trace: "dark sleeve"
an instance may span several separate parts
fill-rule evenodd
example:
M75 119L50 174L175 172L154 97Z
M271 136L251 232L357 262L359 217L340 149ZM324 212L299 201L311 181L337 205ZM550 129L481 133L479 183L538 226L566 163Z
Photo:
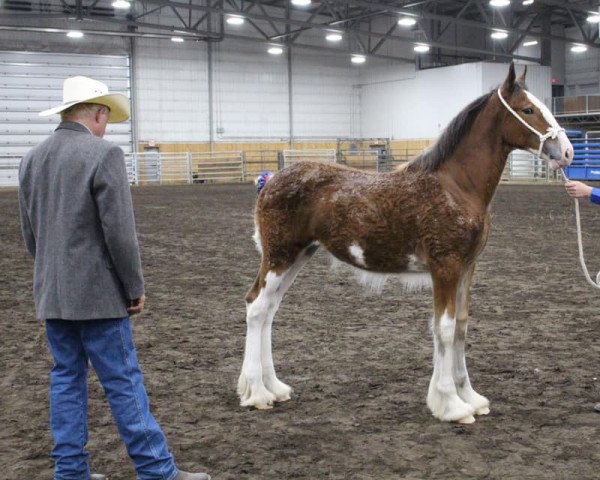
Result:
M93 180L93 192L98 210L105 242L115 270L123 285L127 298L131 300L138 298L144 293L144 284L140 257L130 188L127 175L123 151L117 146L112 146L100 163Z
M600 204L600 188L593 188L592 191L590 198L591 202L596 204Z
M36 252L36 242L26 206L26 204L22 188L19 188L19 203L20 213L21 227L22 233L27 249L31 255L35 258Z

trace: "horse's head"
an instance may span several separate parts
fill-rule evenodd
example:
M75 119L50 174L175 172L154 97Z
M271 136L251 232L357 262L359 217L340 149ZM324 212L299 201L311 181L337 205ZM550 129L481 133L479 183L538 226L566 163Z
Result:
M573 148L564 130L558 124L551 112L543 103L527 90L525 83L526 68L521 76L517 79L515 73L514 64L511 63L507 78L497 92L500 102L507 111L506 119L503 125L503 139L512 147L531 151L547 161L552 169L567 166L573 161Z

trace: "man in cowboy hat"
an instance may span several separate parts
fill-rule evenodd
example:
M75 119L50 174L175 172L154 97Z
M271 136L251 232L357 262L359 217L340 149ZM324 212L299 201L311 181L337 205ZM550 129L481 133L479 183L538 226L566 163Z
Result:
M141 312L145 306L144 285L132 205L123 152L119 147L103 139L107 123L126 121L130 114L127 96L108 92L108 86L89 78L78 76L64 80L63 105L39 113L43 116L60 113L63 120L53 134L23 157L19 173L22 232L28 249L34 259L34 294L37 318L45 320L48 342L54 362L50 377L50 421L54 444L52 455L55 461L54 480L85 480L104 477L90 474L87 451L87 377L88 361L92 364L103 387L120 434L133 461L139 480L209 480L208 474L182 472L177 469L163 433L149 410L149 404L135 350L129 316Z

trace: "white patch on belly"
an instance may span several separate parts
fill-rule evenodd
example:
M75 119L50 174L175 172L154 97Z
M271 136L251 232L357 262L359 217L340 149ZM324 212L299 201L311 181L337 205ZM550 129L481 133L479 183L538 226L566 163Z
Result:
M349 252L351 256L354 260L356 264L365 267L367 266L364 257L364 251L358 244L354 243L349 247Z
M426 265L422 262L420 261L416 255L412 254L408 256L408 261L407 270L409 273L413 273L417 272L421 273L428 270Z

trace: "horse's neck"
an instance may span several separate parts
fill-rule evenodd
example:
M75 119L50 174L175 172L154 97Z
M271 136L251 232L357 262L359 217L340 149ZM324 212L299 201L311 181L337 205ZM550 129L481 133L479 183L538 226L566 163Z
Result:
M502 111L493 105L488 105L478 116L469 132L459 144L449 159L445 162L440 170L441 175L451 179L456 186L465 193L476 198L482 205L487 207L493 197L505 166L508 155L512 148L503 142L499 123L503 120Z

